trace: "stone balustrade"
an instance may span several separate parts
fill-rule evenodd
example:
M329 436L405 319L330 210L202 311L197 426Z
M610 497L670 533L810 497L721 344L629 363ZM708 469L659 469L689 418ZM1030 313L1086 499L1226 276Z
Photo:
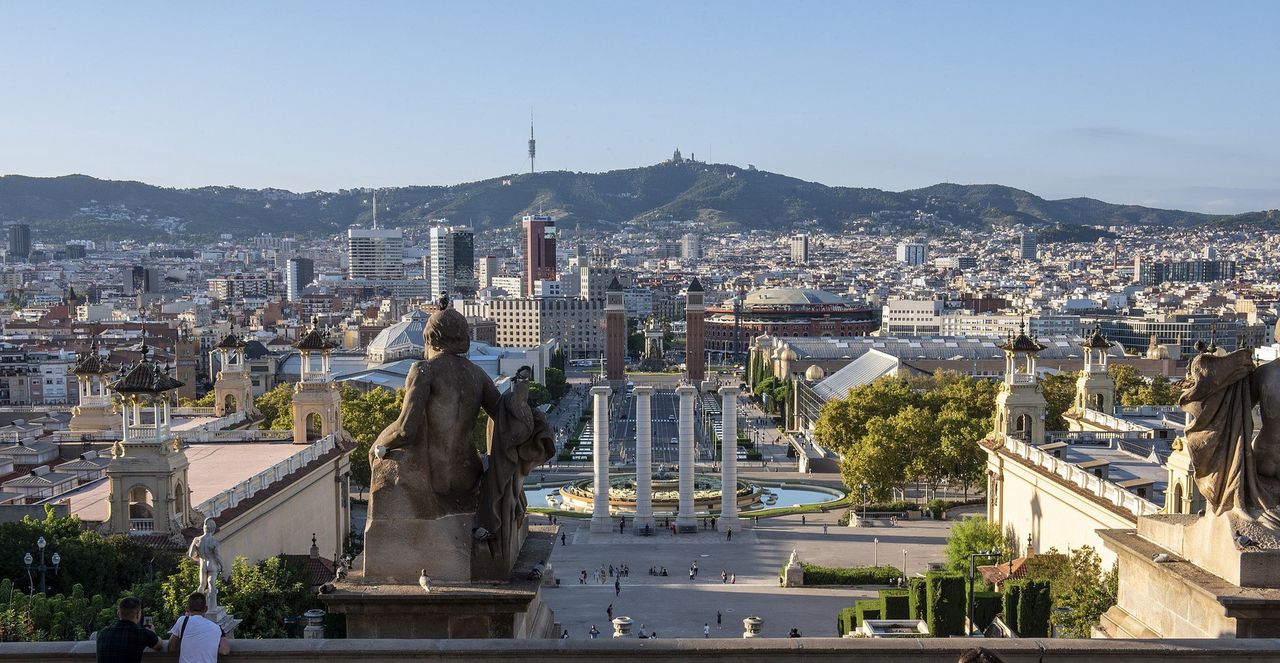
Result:
M757 638L735 639L675 639L641 640L637 638L553 640L377 640L335 639L234 640L229 655L219 657L220 663L304 663L359 660L368 663L407 663L411 661L448 661L452 663L496 663L516 660L526 663L551 663L642 660L648 663L681 663L694 659L704 663L792 663L866 661L881 663L953 663L965 649L980 645L995 651L1006 663L1166 663L1183 660L1246 663L1280 662L1280 639L1136 640L922 638L918 639ZM96 650L93 642L0 643L0 663L87 663L95 660ZM158 663L177 660L172 655L147 653L144 658Z
M1011 436L1006 436L1005 446L1012 454L1081 489L1137 516L1152 515L1162 511L1159 506L1126 490L1114 483L1096 476L1072 463L1056 457L1018 439Z

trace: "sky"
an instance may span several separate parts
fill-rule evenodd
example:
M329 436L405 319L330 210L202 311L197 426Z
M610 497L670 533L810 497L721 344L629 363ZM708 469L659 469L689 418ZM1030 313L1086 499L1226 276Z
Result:
M526 170L530 113L536 124L539 170L602 171L657 163L679 147L686 157L758 168L833 185L903 190L941 182L1005 184L1049 198L1088 196L1114 202L1222 213L1280 207L1280 39L1280 2L909 2L384 2L52 3L0 2L0 174L51 176L75 173L175 187L225 185L305 190L467 182Z

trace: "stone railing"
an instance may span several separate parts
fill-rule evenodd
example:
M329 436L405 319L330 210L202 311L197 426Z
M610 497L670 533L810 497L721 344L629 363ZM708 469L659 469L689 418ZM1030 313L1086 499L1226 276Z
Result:
M1072 463L1056 457L1022 441L1012 436L1006 436L1005 448L1012 454L1079 488L1104 501L1108 502L1137 516L1153 515L1160 512L1160 507L1153 502L1137 496L1114 483L1096 476Z
M953 663L968 647L986 646L1007 663L1038 663L1049 660L1059 663L1149 663L1186 660L1237 663L1280 662L1280 639L1225 639L1148 641L1089 639L973 639L957 638L865 639L756 637L740 639L678 639L644 640L629 638L590 640L350 640L340 639L232 640L230 655L218 657L219 663L304 663L359 660L368 663L423 661L448 661L452 663L495 663L516 660L526 663L551 663L642 660L648 663L682 663L693 659L706 663L791 663L865 661L892 663ZM0 662L88 663L97 659L94 642L0 643ZM156 661L175 661L172 655L147 653L143 658Z
M216 415L216 407L204 407L186 406L184 407L175 407L172 411L173 416L211 416Z
M289 430L253 430L247 429L225 430L196 429L192 430L177 431L170 434L186 443L241 442L260 442L293 440L293 433ZM91 442L112 442L120 439L120 431L106 430L102 431L58 431L43 439L58 443Z
M197 505L196 510L208 517L217 517L223 511L237 506L241 501L251 498L258 492L267 488L274 483L282 480L290 474L334 449L336 443L333 435L329 435L305 447L287 458Z
M1115 432L1138 434L1148 437L1153 436L1153 431L1146 427L1110 414L1091 409L1071 409L1065 415L1083 422L1105 427Z

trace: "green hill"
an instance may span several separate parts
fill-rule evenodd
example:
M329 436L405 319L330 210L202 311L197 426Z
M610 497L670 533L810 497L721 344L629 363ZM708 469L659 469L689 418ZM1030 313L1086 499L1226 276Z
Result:
M1238 219L1274 224L1274 214L1260 213L1231 217L1113 204L1086 198L1047 200L1021 190L995 185L942 184L903 192L828 186L777 174L723 164L684 162L597 173L549 172L513 175L451 186L417 186L381 189L379 223L390 226L411 226L442 218L471 223L479 231L512 226L522 215L540 210L554 215L562 225L598 228L663 219L696 220L729 228L785 231L800 224L834 230L859 222L906 230L945 225L978 228L1012 222L1059 227L1124 224L1192 225ZM225 233L243 237L268 232L280 235L327 235L370 220L370 189L299 193L275 189L242 189L233 187L163 188L137 182L101 180L81 175L48 178L0 176L0 222L27 222L36 228L38 239L153 238L170 234L203 240Z

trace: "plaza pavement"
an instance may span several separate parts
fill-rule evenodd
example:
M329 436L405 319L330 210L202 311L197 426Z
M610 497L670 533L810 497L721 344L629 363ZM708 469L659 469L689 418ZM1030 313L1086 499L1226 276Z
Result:
M776 576L794 548L802 561L828 566L901 565L905 548L909 576L926 570L928 562L943 562L945 541L951 522L929 521L902 521L897 528L852 528L836 526L837 513L807 515L802 526L800 516L761 519L759 526L736 534L730 542L719 532L701 530L695 535L660 532L646 538L632 533L590 534L584 520L560 519L567 545L557 545L550 559L561 587L544 589L544 599L573 638L585 638L593 623L606 638L612 631L605 610L612 602L615 616L627 616L661 637L702 637L703 623L711 623L713 637L741 638L743 617L754 615L764 619L764 637L783 637L795 626L806 636L834 637L837 611L859 599L874 597L876 588L781 588ZM589 577L586 585L578 584L580 570L593 571L610 564L630 566L630 577L621 579L621 596L615 596L612 576L602 586ZM648 576L649 566L665 566L668 577ZM688 567L697 559L700 574L692 583L688 578ZM736 574L736 584L721 583L720 570ZM715 628L716 610L722 613L723 629ZM532 522L543 523L545 517L533 516Z

